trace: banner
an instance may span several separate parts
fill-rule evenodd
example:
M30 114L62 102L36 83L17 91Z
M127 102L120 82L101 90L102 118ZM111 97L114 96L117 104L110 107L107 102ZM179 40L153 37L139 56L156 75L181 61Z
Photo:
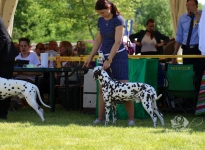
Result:
M125 23L125 36L130 36L128 35L132 34L132 30L133 20L126 20Z

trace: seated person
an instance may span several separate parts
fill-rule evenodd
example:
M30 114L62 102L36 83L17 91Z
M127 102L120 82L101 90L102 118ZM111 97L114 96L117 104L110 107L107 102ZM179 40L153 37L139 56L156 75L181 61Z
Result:
M47 53L49 54L47 55L53 54L51 55L56 56L58 51L58 45L56 41L53 40L49 42L48 45L46 52Z
M61 57L66 56L71 56L73 55L73 51L72 44L68 41L62 41L61 40L59 49L60 55ZM61 66L64 66L71 67L73 62L69 61L67 62L61 62ZM60 85L65 85L65 79L66 78L62 77L60 79ZM74 78L74 76L76 80L76 76L73 75L73 77L72 75L69 79L72 77L73 78ZM62 75L63 77L64 73L60 73L62 74L58 74L58 75ZM56 73L56 77L57 79L57 74Z
M19 55L16 57L16 61L17 59L20 60L29 60L29 64L32 64L36 66L40 65L40 61L36 53L35 52L31 52L30 49L30 40L27 38L20 38L19 41L19 47L20 51ZM29 79L34 83L35 83L35 79L36 75L42 74L43 73L31 72L20 72L18 73L17 74L16 79Z
M17 59L22 60L29 60L29 64L32 64L36 66L40 65L40 61L36 53L35 52L31 52L30 49L30 40L27 38L20 38L19 41L19 46L20 52L18 56L16 57L16 61ZM43 73L37 72L17 72L19 73L14 72L13 75L14 73L14 78L16 79L25 80L30 82L34 84L35 84L36 75L39 75ZM21 99L16 96L15 95L12 99L14 103L15 102L19 104L23 103L22 102L22 99Z
M45 45L46 44L41 43L37 43L35 50L36 53L39 58L41 53L45 53L46 48Z
M75 50L74 48L74 52L76 52L76 54L81 55L85 55L86 53L86 48L87 50L86 43L86 42L81 40L79 42L78 40Z

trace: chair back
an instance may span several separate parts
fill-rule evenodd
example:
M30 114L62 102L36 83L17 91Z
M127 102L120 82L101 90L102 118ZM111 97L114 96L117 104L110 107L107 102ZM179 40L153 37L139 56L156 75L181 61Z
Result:
M168 64L166 74L167 82L168 80L168 85L167 89L169 90L182 91L188 91L195 90L194 81L194 76L195 74L193 70L193 65L191 64L186 65L182 64Z

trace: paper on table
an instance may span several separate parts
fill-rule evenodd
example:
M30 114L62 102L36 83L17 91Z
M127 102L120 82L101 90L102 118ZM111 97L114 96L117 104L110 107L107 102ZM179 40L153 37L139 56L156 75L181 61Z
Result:
M49 68L48 67L48 53L42 53L40 54L41 60L41 67Z

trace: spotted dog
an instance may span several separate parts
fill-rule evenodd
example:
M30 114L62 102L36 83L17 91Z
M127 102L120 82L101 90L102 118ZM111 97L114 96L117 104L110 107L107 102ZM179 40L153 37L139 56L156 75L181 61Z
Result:
M157 95L155 89L151 86L147 84L143 83L130 83L132 82L125 83L114 80L110 78L106 71L102 70L102 66L98 66L94 68L93 72L93 76L95 80L97 79L102 86L102 93L105 104L105 108L106 118L105 124L106 126L109 122L109 118L110 108L112 104L113 114L113 123L116 123L117 118L116 117L116 105L119 103L123 103L127 101L134 101L139 102L141 101L144 108L151 117L153 121L154 125L154 127L156 127L157 121L157 116L158 116L160 120L162 125L164 125L164 121L163 116L159 111L156 104L156 100L158 100L162 95L160 94L157 98Z
M44 122L43 109L37 104L36 99L36 94L37 94L40 101L44 106L49 108L51 107L47 105L43 103L43 102L40 95L39 90L37 86L29 82L21 80L8 79L2 78L0 76L0 100L2 100L8 97L14 96L18 96L21 98L23 98L24 97L29 105L37 112L40 117L42 121L43 122Z

